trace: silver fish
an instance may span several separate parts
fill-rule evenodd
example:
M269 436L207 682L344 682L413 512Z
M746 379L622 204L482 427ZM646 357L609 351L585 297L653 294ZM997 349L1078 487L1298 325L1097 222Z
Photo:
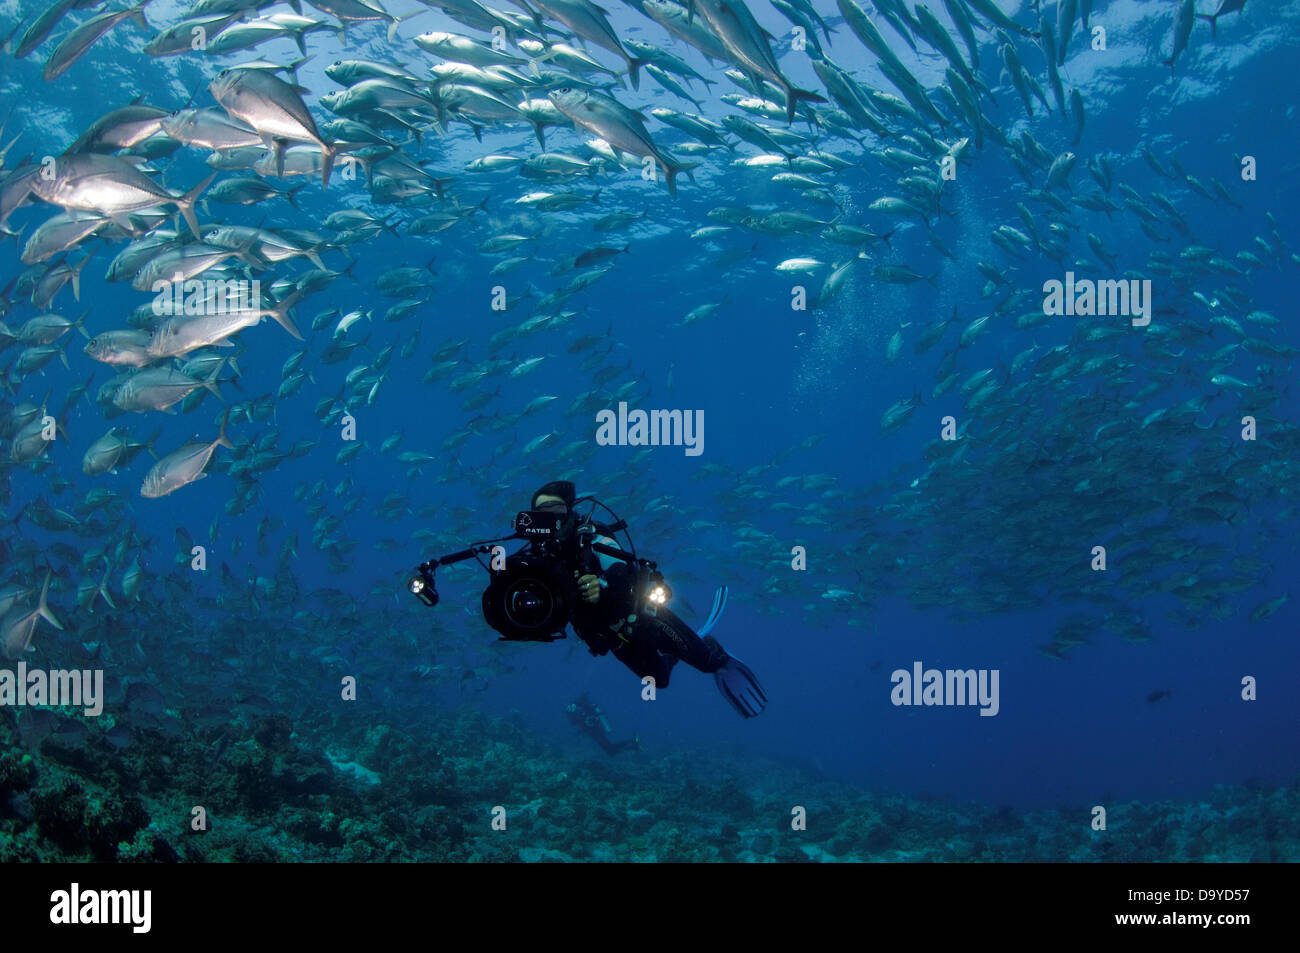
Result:
M1067 55L1068 44L1071 38L1075 18L1078 12L1078 0L1058 0L1057 13L1057 26L1056 31L1058 44L1057 51L1056 65L1063 66Z
M149 31L150 27L142 11L153 0L142 0L136 6L120 11L100 14L75 28L54 50L44 68L43 79L48 82L54 80L68 69L87 51L90 46L123 19L133 18L145 29Z
M1170 57L1162 62L1170 67L1172 73L1176 59L1188 46L1196 15L1195 4L1194 0L1183 0L1176 17L1172 33L1172 49Z
M565 88L548 94L556 108L576 124L598 135L615 149L638 157L653 156L664 170L670 195L676 196L676 176L683 171L689 172L691 167L681 163L663 151L653 142L639 115L608 96L588 90Z
M29 26L14 49L13 54L18 59L24 58L42 43L62 17L73 9L88 5L77 0L56 0Z
M205 469L218 445L233 450L233 445L227 437L226 430L229 414L227 410L217 439L210 443L192 442L158 460L146 475L141 487L141 496L147 498L158 498L169 494L206 476Z
M80 242L108 224L109 220L101 215L83 212L61 213L48 220L35 230L24 245L20 259L25 264L35 264L46 260L62 252L70 250Z
M587 0L534 0L537 6L550 17L563 23L580 37L623 58L627 65L630 80L634 89L639 88L639 68L648 62L628 54L610 25L603 10Z
M181 196L172 195L127 161L117 157L90 153L57 157L54 164L54 174L48 178L43 175L34 176L28 183L31 192L43 200L66 209L99 212L130 231L135 231L125 213L168 204L177 206L195 236L202 237L193 207L199 197L217 175L212 174L193 189Z
M322 138L312 117L300 95L300 89L263 70L226 69L209 85L214 97L232 117L241 120L257 131L275 152L278 174L282 174L284 150L289 142L313 143L320 148L322 156L322 184L327 186L338 148Z
M145 45L144 52L155 57L176 55L190 52L195 49L196 36L202 36L207 41L215 38L225 29L243 16L243 10L227 13L219 13L193 17L184 20L162 31Z
M167 111L147 104L134 104L111 111L102 116L65 151L72 153L88 151L111 152L134 147L158 133L162 119L168 115Z
M742 0L695 0L695 7L704 17L738 66L752 77L770 81L785 92L787 121L792 123L798 100L825 103L825 98L819 94L796 88L783 74L772 51L766 34Z
M174 315L154 329L146 350L153 359L181 356L199 348L224 342L240 330L257 325L267 316L272 317L296 338L302 341L302 337L288 313L302 296L298 291L273 308L262 307L260 302L251 302L251 306L234 308L216 313L193 316Z
M122 458L127 446L126 433L120 434L115 427L93 443L83 456L82 469L86 475L95 476L104 473L115 473L117 465Z
M121 410L139 412L158 410L174 413L170 408L199 387L205 387L219 398L222 397L215 384L219 365L206 380L196 380L172 368L151 368L143 370L129 378L113 395L113 404Z
M48 571L42 588L37 607L29 611L19 607L12 607L0 620L0 640L5 658L12 660L21 658L24 653L33 650L30 644L39 620L44 619L57 629L62 630L63 626L47 605L47 597L52 571Z

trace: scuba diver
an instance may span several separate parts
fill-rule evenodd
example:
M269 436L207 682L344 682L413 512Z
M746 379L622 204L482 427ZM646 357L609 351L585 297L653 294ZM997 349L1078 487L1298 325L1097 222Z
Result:
M752 671L743 662L726 652L716 639L709 634L725 606L726 590L720 588L709 618L698 634L666 606L659 605L653 614L637 611L637 568L628 562L588 548L570 551L571 568L581 600L574 610L570 623L595 657L611 653L639 677L653 677L656 689L667 688L673 667L680 661L702 672L713 674L717 688L730 705L745 719L759 715L767 703L765 692ZM531 509L575 521L576 487L569 481L553 481L539 488L531 499ZM610 527L586 518L578 527L595 533L594 543L621 550Z
M580 733L587 735L597 742L604 751L611 756L627 750L641 750L639 738L628 739L618 742L612 741L609 723L600 707L590 700L586 691L565 708L569 720Z

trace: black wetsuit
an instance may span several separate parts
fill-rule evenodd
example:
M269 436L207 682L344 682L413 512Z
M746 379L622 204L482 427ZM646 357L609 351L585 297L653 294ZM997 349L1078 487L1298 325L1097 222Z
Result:
M528 565L536 558L540 564L527 570L528 575L543 574L547 588L562 590L567 618L557 628L551 615L542 620L549 625L520 635L516 627L494 618L503 611L494 601L492 585L483 593L484 617L507 638L550 642L563 637L566 625L570 625L595 656L612 653L641 679L653 679L656 688L667 688L673 668L679 660L700 671L714 675L714 681L726 701L744 718L753 718L765 709L768 697L752 671L739 659L729 655L712 636L701 637L669 609L644 605L645 566L622 561L611 527L588 519L575 524L572 513L575 502L573 484L555 480L541 488L531 499L534 509L542 497L556 497L570 514L554 535L535 533L536 542L507 558L507 569L513 560ZM598 576L603 584L595 603L582 599L577 580L584 575ZM539 609L544 603L530 596L530 604ZM555 512L549 499L543 508ZM719 591L719 599L725 599L725 589ZM507 599L521 594L506 592Z
M668 608L660 607L655 615L637 611L635 589L637 574L636 567L613 559L603 570L595 553L591 553L589 562L577 567L581 572L599 575L606 581L597 603L579 602L572 619L573 629L587 645L591 653L598 656L610 652L640 677L653 677L657 688L667 687L673 666L680 660L702 672L713 673L727 662L729 656L712 636L702 638ZM604 525L596 523L597 534L607 537L606 545L613 544L612 535ZM637 615L634 623L626 623L628 615Z

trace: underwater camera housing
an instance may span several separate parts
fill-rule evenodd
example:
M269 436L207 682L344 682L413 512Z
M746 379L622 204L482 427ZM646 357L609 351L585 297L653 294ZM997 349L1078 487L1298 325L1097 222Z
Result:
M473 544L470 548L420 564L408 581L408 590L428 607L439 604L433 575L438 567L500 551L487 543L516 539L527 540L530 547L510 555L501 569L485 564L491 578L481 597L485 621L507 641L553 641L565 637L565 630L581 600L571 566L595 551L636 567L636 611L652 615L671 598L671 592L653 561L638 559L629 533L628 543L631 552L596 542L597 525L572 513L562 514L544 510L518 511L511 536ZM616 522L601 529L606 533L627 532L626 523L610 511ZM609 510L593 498L584 497L576 502L590 500Z
M504 570L494 573L482 596L482 609L485 621L507 641L553 641L562 637L579 599L576 580L566 571L559 559L547 556L519 555L511 558Z
M579 599L576 582L565 568L564 553L576 549L579 525L573 515L537 510L519 511L513 522L514 537L531 542L531 549L510 556L503 570L491 570L491 580L481 596L484 620L507 641L553 641L562 637Z
M518 512L513 523L516 537L532 541L541 540L549 540L562 541L571 531L573 522L569 516L548 511L527 510Z

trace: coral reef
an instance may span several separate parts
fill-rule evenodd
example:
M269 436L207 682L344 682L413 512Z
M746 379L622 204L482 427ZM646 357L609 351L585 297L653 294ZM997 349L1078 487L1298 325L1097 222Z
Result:
M1108 807L1107 831L1092 831L1088 804L1032 813L860 790L769 759L691 759L679 752L620 760L573 761L517 723L462 709L410 733L392 725L306 730L275 713L190 731L135 728L125 749L109 743L102 727L48 734L28 749L10 717L0 720L0 862L15 861L400 861L641 862L1068 861L1300 861L1300 784L1269 789L1253 785L1218 787L1202 802L1117 802ZM793 830L792 810L806 811L807 830Z

